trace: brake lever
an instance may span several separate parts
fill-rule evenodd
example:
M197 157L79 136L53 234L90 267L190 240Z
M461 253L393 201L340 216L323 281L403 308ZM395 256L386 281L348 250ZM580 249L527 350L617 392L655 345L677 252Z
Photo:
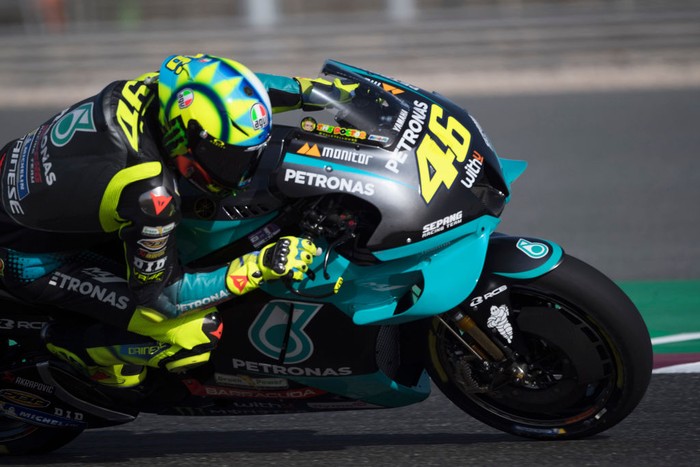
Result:
M327 293L318 295L305 293L298 290L293 287L292 283L293 281L290 275L288 275L282 278L282 282L289 291L296 295L304 298L317 299L321 299L330 297L337 294L343 282L343 278L339 277L334 286L332 291Z
M330 280L330 276L327 271L328 263L331 251L341 244L345 243L351 239L355 238L354 232L350 230L346 230L343 235L331 243L328 247L326 252L324 256L323 265L323 272L325 280Z
M343 283L342 276L338 277L331 292L319 295L308 294L295 289L292 284L292 273L291 273L282 278L284 284L287 289L294 294L305 298L320 299L329 297L337 294ZM355 237L353 230L346 230L343 235L332 242L328 247L324 255L323 266L323 275L326 280L330 280L331 277L327 270L331 251L340 245ZM316 279L316 274L309 268L305 273L312 282ZM308 233L306 233L301 236L314 243L313 236Z

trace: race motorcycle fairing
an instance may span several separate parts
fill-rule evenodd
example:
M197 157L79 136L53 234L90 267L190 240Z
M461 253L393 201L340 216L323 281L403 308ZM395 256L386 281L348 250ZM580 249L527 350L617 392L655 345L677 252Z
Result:
M83 326L85 319L62 310L34 309L3 292L0 328L0 448L10 453L47 452L68 442L85 429L131 421L141 412L184 415L241 415L398 407L420 402L430 395L431 382L461 409L485 423L512 434L537 438L577 438L603 431L625 418L643 397L652 370L649 334L634 305L607 277L565 253L555 242L526 236L510 236L495 232L515 179L525 171L525 162L499 158L478 123L463 109L441 95L348 65L328 60L321 77L357 84L353 98L343 103L317 89L316 102L327 100L327 110L301 113L298 126L277 125L248 189L225 199L209 198L185 185L180 188L185 219L177 231L180 259L190 266L218 265L286 235L310 236L323 251L303 281L280 280L219 306L225 331L209 363L180 375L156 370L136 389L114 389L95 384L46 352L39 332L52 319ZM211 306L217 296L198 305ZM153 351L144 345L133 351Z

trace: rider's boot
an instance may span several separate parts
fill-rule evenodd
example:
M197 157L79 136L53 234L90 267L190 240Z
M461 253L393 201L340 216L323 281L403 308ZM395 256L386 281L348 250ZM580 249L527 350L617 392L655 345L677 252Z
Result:
M223 324L215 308L188 313L175 318L168 319L163 315L153 310L145 308L137 308L128 326L128 331L152 338L160 344L159 348L151 350L144 355L138 355L130 354L128 361L141 363L151 367L163 367L170 371L182 371L206 363L221 337L223 329Z
M102 365L94 361L81 344L84 334L74 327L68 328L61 325L52 324L44 329L44 338L48 351L80 370L90 379L106 386L125 388L133 387L142 383L146 376L146 368L141 365L134 365L119 361L106 365ZM82 331L87 330L83 327Z
M121 387L132 387L141 383L146 376L146 367L165 368L170 371L182 371L205 363L209 360L211 352L216 346L221 336L223 325L215 309L203 310L171 319L151 310L137 309L129 325L129 332L99 323L79 332L84 338L75 337L76 332L74 328L68 331L49 327L45 335L48 350L65 360L84 370L90 378L102 384Z

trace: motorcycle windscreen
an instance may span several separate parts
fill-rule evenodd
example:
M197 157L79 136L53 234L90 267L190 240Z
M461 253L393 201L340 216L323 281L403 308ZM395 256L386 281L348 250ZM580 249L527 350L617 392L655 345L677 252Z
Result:
M321 76L329 82L337 82L345 88L354 86L352 95L343 101L336 100L340 94L333 86L320 87L313 98L320 102L327 102L325 110L304 115L300 120L298 133L286 143L283 153L283 161L273 179L283 195L295 198L334 193L351 194L373 205L379 213L380 221L366 245L373 252L413 245L431 239L483 216L499 217L509 194L497 155L474 119L465 111L444 97L398 81L336 62L328 61ZM435 241L425 242L426 248Z

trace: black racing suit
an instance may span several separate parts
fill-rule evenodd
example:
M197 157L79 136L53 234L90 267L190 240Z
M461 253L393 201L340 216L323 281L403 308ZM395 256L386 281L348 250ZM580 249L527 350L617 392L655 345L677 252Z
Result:
M13 294L30 303L48 304L76 311L111 325L126 328L136 307L148 307L170 318L201 303L214 304L232 297L225 283L226 265L206 271L185 271L178 261L175 233L181 215L176 176L165 163L158 120L157 86L134 80L113 82L97 95L81 101L55 116L32 132L7 144L0 152L0 282ZM259 75L269 89L274 111L301 107L299 84L291 78ZM116 250L120 251L118 255L104 254Z

